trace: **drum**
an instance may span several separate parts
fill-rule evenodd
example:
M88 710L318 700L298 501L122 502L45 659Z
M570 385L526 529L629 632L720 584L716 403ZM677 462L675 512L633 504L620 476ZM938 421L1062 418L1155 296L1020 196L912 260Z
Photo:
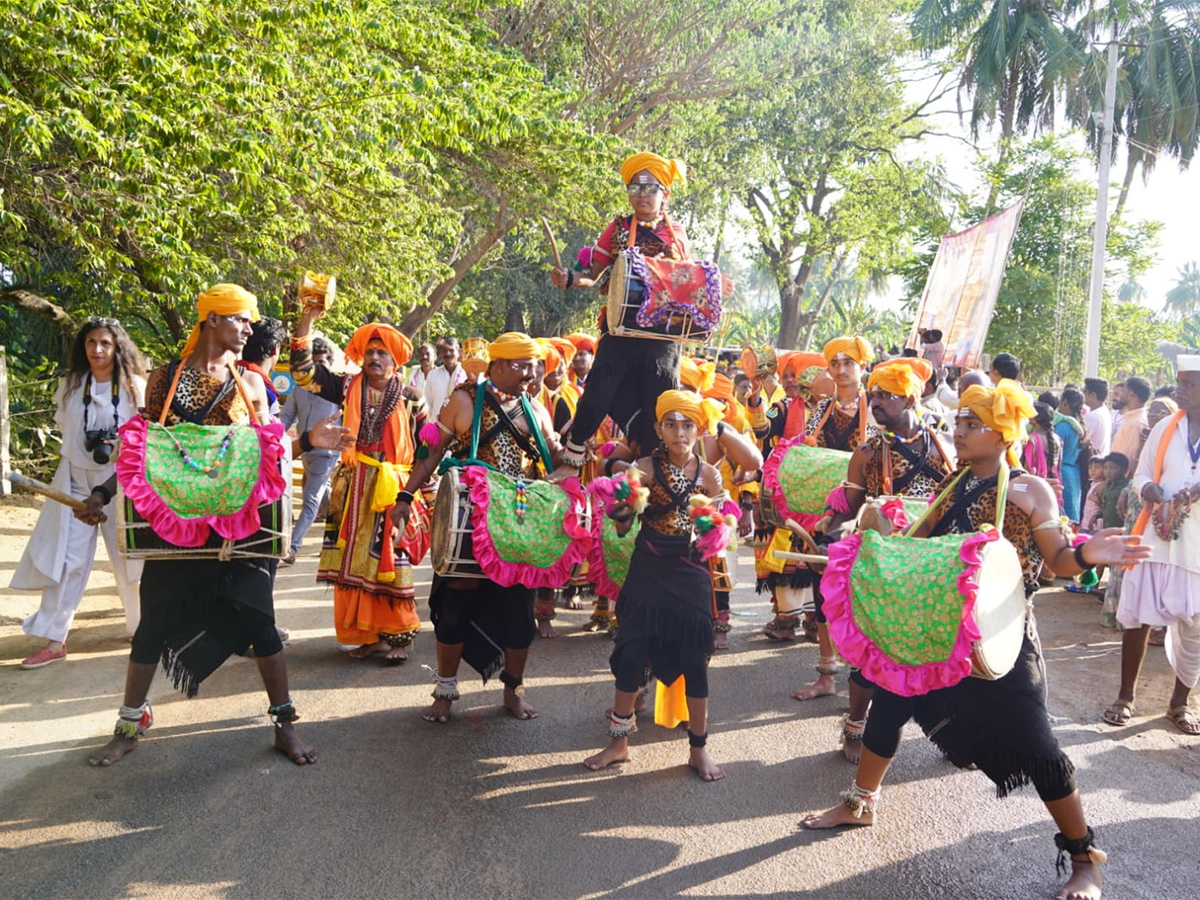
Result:
M118 487L116 508L118 545L121 556L134 559L185 558L213 558L226 559L252 557L285 558L289 552L292 529L292 508L290 491L272 503L263 504L258 507L261 529L248 537L234 541L223 538L214 531L210 533L208 540L199 547L182 547L170 543L156 534L146 520L137 511L122 489Z
M678 260L644 257L639 249L635 247L620 251L611 269L606 316L609 331L614 335L638 337L687 343L707 343L721 321L723 299L732 292L730 281L722 276L716 264L703 260Z
M790 439L780 440L763 466L760 514L766 522L781 527L786 519L792 519L807 529L811 529L825 514L827 498L845 481L851 453L806 445L803 435Z
M467 466L446 470L435 506L432 541L432 561L435 572L446 577L486 578L503 586L519 585L530 588L557 588L567 584L576 565L585 560L590 543L591 505L577 478L559 484L516 479L482 466Z
M605 515L596 514L593 518L593 538L589 551L590 572L595 584L595 592L599 597L616 600L627 576L636 542L636 538L641 526L640 518L635 519L625 536L617 535L615 523Z
M437 575L448 578L486 578L475 559L472 544L471 505L468 493L461 479L461 468L454 467L449 469L441 476L433 509L430 560L432 568Z
M872 530L846 538L829 547L829 560L821 585L831 636L843 659L863 670L866 678L901 696L915 696L954 685L969 675L994 680L1008 673L1016 661L1024 633L1027 608L1020 561L1015 548L992 527L971 535L948 535L934 538L886 537Z
M740 360L743 372L753 380L777 373L778 361L778 354L774 347L764 343L757 351L751 344L745 344L741 350Z

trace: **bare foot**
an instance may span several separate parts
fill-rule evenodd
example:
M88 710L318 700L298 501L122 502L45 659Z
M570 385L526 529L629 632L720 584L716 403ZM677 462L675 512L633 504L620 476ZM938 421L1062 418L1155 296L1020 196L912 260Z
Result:
M289 758L294 763L301 766L317 763L317 754L314 748L308 745L299 738L290 722L275 726L275 732L274 747Z
M847 761L853 764L858 764L862 743L861 738L855 739L851 739L843 735L842 752Z
M729 648L728 635L725 631L714 630L714 650L725 650Z
M807 687L796 691L791 694L792 698L799 701L805 701L824 696L836 694L836 688L833 676L821 674L815 682Z
M385 660L393 665L405 662L408 658L407 653L404 647L396 646L389 646L385 656Z
M557 634L550 620L539 620L537 624L539 636L542 638L553 638L557 636Z
M608 624L606 620L602 620L595 618L591 618L583 627L584 632L597 632L606 630L608 628Z
M511 688L505 687L502 706L510 712L514 718L522 721L537 718L539 714L534 709L524 702L523 698L516 695Z
M725 777L723 771L709 758L705 747L692 747L689 754L688 766L695 770L702 781L709 782L720 780Z
M89 756L88 761L89 765L96 767L108 767L119 761L126 755L136 749L138 742L138 738L126 738L114 736L100 751Z
M629 758L628 753L628 744L627 739L613 739L610 745L599 753L585 759L583 765L593 771L598 771L610 765L627 762Z
M449 722L451 718L451 713L452 701L448 699L435 698L434 702L422 713L422 719L428 722L440 724L445 724Z
M380 640L374 643L361 645L353 650L349 651L349 656L355 659L367 659L378 653L387 653L389 650L389 646L384 640Z
M579 469L564 463L550 473L545 480L551 483L559 483L573 477L578 477L580 473Z
M794 642L796 637L794 628L784 628L769 626L764 629L764 634L770 639L774 641L785 642Z
M860 818L856 818L845 803L841 803L820 814L811 814L805 817L800 823L803 828L817 830L834 828L846 826L870 826L874 824L874 814L864 810Z
M1080 861L1072 858L1072 876L1056 896L1054 900L1097 900L1101 897L1102 881L1100 866L1090 861Z

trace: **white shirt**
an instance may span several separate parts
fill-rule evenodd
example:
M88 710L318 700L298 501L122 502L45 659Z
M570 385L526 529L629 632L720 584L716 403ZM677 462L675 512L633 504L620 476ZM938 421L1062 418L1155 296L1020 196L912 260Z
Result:
M90 470L115 470L115 447L108 464L95 463L93 452L85 449L85 430L100 430L110 428L114 425L111 382L91 382L91 401L85 417L83 399L83 388L87 380L86 373L80 384L68 395L65 378L60 384L56 396L56 421L62 433L62 457L75 467ZM123 425L135 416L144 396L146 380L135 376L134 381L138 396L132 398L123 383L119 385L118 409L119 425Z
M419 364L409 377L406 384L413 389L425 399L425 387L428 376L435 370L432 368L428 374L422 371Z
M1200 465L1193 467L1188 447L1189 417L1185 416L1168 432L1173 416L1160 421L1152 430L1145 443L1131 485L1139 496L1146 484L1154 481L1154 469L1162 440L1170 441L1166 449L1162 474L1157 483L1162 489L1165 499L1169 500L1176 494L1200 482ZM1147 527L1141 542L1153 549L1149 561L1172 564L1193 572L1200 573L1200 516L1194 512L1184 521L1179 538L1165 543L1159 538L1152 525Z
M1096 408L1090 411L1084 418L1084 423L1093 455L1106 456L1111 452L1111 443L1113 432L1111 411L1105 404L1101 404Z
M444 366L437 366L426 375L424 386L424 396L429 414L436 419L453 389L466 381L466 374L461 364L457 364L453 372L446 370Z

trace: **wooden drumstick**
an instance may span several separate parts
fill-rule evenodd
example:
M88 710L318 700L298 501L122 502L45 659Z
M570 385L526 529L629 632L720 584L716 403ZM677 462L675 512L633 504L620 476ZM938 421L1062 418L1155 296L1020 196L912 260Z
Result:
M84 511L88 508L85 503L38 480L25 476L18 472L13 471L9 473L9 480L14 484L32 492L40 494L78 511Z
M542 216L541 223L544 231L550 243L555 262L556 269L564 269L556 239L547 220Z
M780 559L808 564L824 566L828 564L829 560L826 556L818 554L812 554L798 553L787 551L773 551L772 555Z
M819 547L816 542L808 531L801 526L794 520L789 518L785 522L785 527L810 547L815 550Z

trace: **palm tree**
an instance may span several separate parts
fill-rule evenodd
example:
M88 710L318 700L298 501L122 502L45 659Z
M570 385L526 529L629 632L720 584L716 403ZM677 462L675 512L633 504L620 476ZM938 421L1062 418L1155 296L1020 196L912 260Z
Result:
M1089 48L1093 40L1108 40L1115 20L1120 41L1117 103L1114 124L1116 133L1123 137L1128 156L1121 190L1113 216L1120 217L1138 168L1147 179L1160 155L1165 153L1177 160L1182 169L1188 167L1200 143L1200 19L1196 14L1194 0L1118 0L1099 6L1092 0L1070 0L1067 13L1081 13L1071 38L1087 61L1068 94L1067 112L1072 121L1084 129L1094 150L1100 134L1091 112L1102 109L1105 72L1104 48Z
M1176 284L1167 292L1165 305L1168 314L1184 319L1200 313L1200 264L1192 261L1179 268Z
M1062 14L1062 0L921 0L913 18L913 34L920 49L928 54L947 46L957 45L963 64L959 90L971 98L969 123L973 137L977 138L982 127L1000 123L1000 163L1003 167L1012 137L1033 124L1049 127L1053 125L1056 97L1077 72L1082 60L1075 45L1070 42ZM987 206L994 202L997 189L994 185Z

